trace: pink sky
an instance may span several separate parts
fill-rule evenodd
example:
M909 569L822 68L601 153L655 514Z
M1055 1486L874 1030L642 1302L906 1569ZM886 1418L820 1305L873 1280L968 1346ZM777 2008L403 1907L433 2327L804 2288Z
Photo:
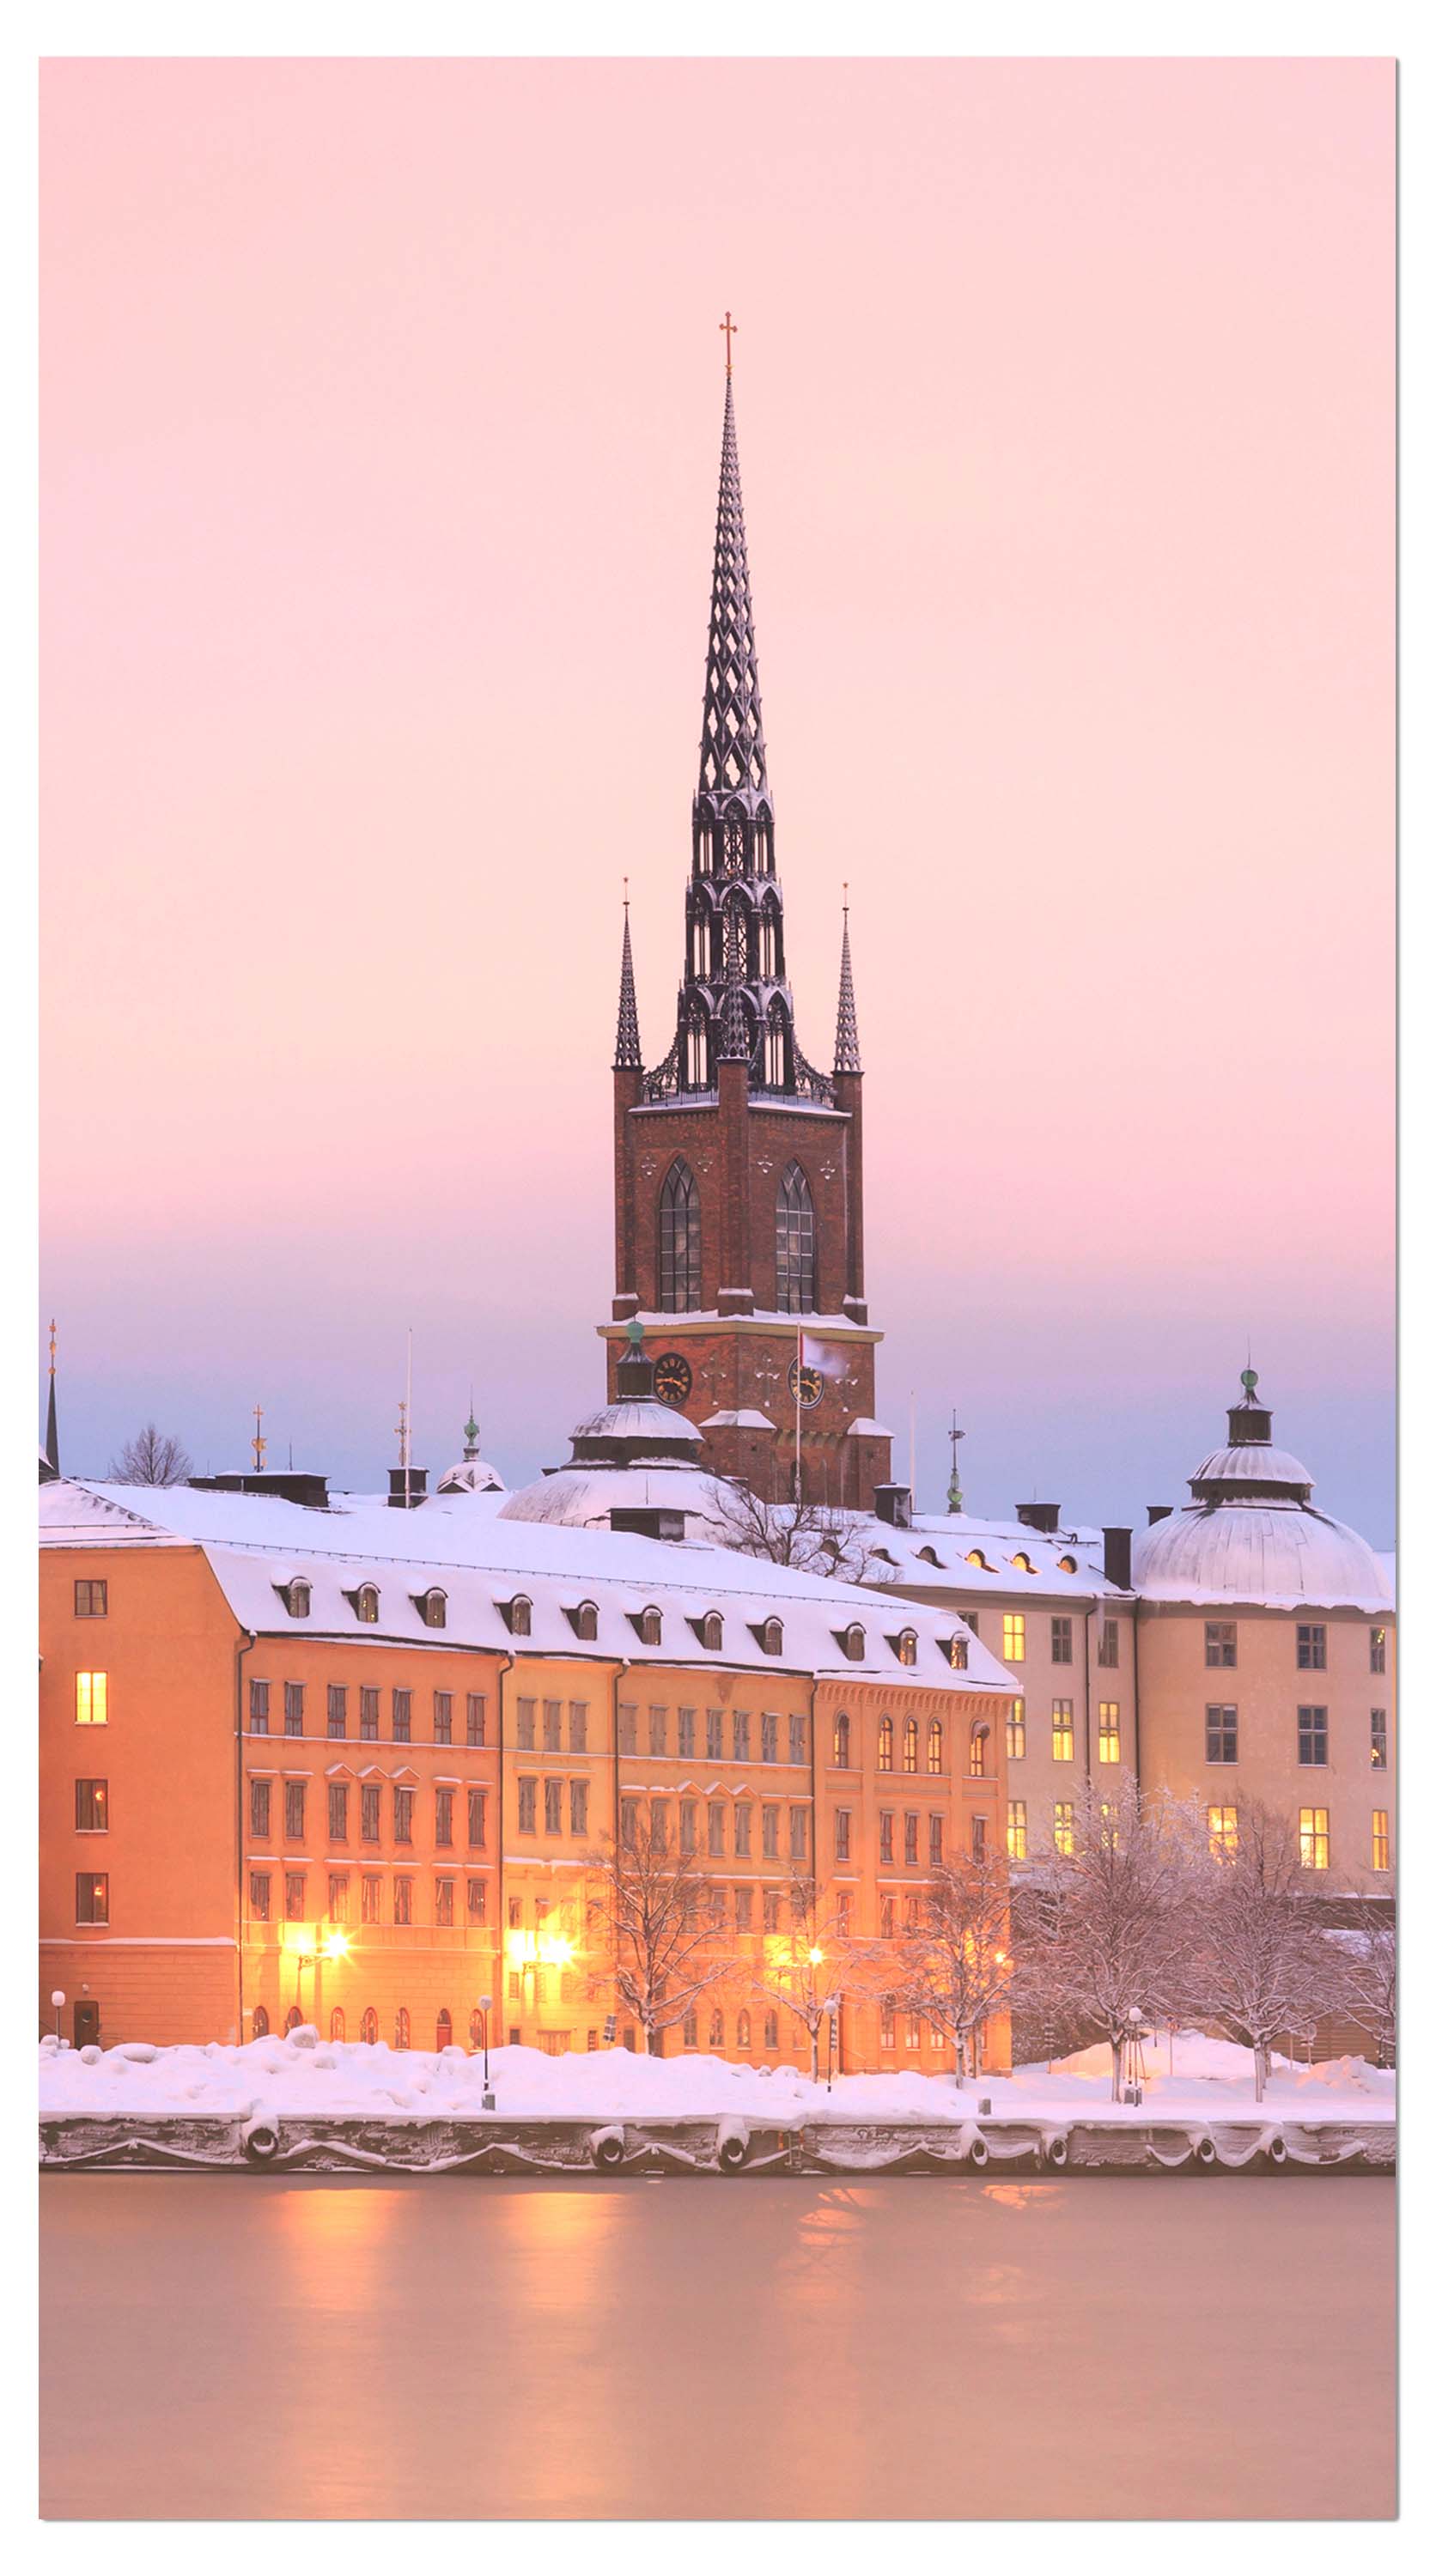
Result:
M883 1417L902 1433L917 1389L921 1498L940 1503L949 1405L965 1423L968 1499L990 1510L1036 1490L1089 1517L1140 1521L1209 1446L1247 1353L1327 1506L1391 1537L1393 705L1393 69L1383 62L497 63L79 61L48 66L43 87L45 1309L62 1322L65 1464L90 1471L150 1411L214 1466L238 1462L259 1396L282 1456L376 1482L391 1458L406 1324L415 1328L417 1456L437 1470L455 1453L472 1375L489 1453L515 1478L556 1459L602 1380L593 1328L611 1296L610 1065L622 873L631 875L641 1024L651 1062L673 1034L729 307L766 724L801 1042L830 1059L842 878L849 877L866 1084L869 1273Z

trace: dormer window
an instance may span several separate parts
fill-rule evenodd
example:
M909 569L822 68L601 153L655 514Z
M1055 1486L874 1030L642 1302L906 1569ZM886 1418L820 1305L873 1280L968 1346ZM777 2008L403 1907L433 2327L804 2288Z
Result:
M592 1600L584 1600L575 1607L567 1610L566 1615L576 1637L583 1642L596 1642L598 1634L598 1607Z
M952 1668L956 1670L966 1670L968 1665L968 1638L964 1635L955 1635L943 1641L943 1649Z
M1077 1560L1071 1554L1065 1554L1058 1559L1058 1569L1066 1574L1074 1575L1079 1571Z
M754 1633L763 1652L771 1657L781 1654L783 1645L783 1627L781 1619L771 1615L755 1627Z
M662 1614L655 1605L648 1605L639 1613L629 1615L641 1643L648 1646L658 1646L662 1640Z
M1018 1551L1013 1557L1011 1561L1015 1569L1029 1575L1034 1574L1034 1568L1030 1557L1023 1551Z
M985 1571L991 1571L982 1549L975 1548L968 1553L965 1561L969 1566Z
M498 1604L509 1633L517 1637L527 1637L531 1636L532 1604L528 1596L520 1594L513 1597L509 1602Z
M720 1614L711 1610L691 1622L700 1645L710 1652L721 1651L723 1640L723 1622Z
M375 1586L366 1584L359 1587L353 1596L355 1615L360 1622L367 1624L376 1624L379 1616L379 1593Z
M908 1627L889 1640L897 1660L905 1666L913 1666L917 1663L918 1649L917 1633Z
M304 1618L310 1614L311 1602L311 1587L307 1580L297 1578L276 1586L290 1618Z
M919 1561L924 1562L939 1569L942 1562L934 1548L930 1546L925 1546L918 1551Z
M854 1621L838 1634L838 1640L844 1653L851 1662L864 1660L866 1650L865 1630L861 1622Z
M447 1596L441 1587L431 1587L420 1595L415 1596L421 1619L427 1627L439 1629L446 1626Z

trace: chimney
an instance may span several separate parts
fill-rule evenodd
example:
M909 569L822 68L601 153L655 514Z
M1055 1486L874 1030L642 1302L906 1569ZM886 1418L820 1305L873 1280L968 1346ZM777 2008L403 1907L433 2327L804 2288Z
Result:
M895 1528L908 1529L911 1525L911 1488L897 1483L885 1483L876 1485L874 1492L874 1511L878 1519Z
M426 1499L427 1470L411 1466L407 1468L401 1466L389 1468L390 1491L388 1498L389 1507L399 1509L406 1508L406 1481L407 1485L407 1508L414 1508Z
M1147 1508L1148 1526L1153 1526L1165 1518L1171 1515L1173 1507L1165 1504L1155 1505L1149 1504Z
M1060 1526L1060 1506L1055 1503L1030 1502L1016 1504L1016 1517L1021 1524L1038 1533L1055 1534Z
M1105 1581L1119 1589L1131 1590L1131 1547L1132 1533L1130 1528L1118 1528L1103 1529L1104 1550L1103 1567Z
M193 1476L185 1480L192 1489L236 1493L282 1499L304 1508L319 1510L329 1509L326 1475L290 1469L231 1471L205 1476Z

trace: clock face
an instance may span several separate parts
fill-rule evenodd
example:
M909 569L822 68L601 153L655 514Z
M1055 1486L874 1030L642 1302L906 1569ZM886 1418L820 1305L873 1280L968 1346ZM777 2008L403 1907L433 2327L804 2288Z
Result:
M788 1387L795 1400L808 1410L821 1402L823 1391L823 1381L818 1371L810 1366L800 1367L795 1359L788 1369Z
M691 1368L682 1354L674 1351L661 1353L655 1364L655 1389L662 1402L680 1408L691 1394L693 1382Z

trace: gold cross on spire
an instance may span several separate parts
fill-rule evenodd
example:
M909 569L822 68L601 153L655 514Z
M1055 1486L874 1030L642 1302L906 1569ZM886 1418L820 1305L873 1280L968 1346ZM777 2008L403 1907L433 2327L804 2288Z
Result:
M731 381L732 371L732 360L731 339L738 326L732 320L731 313L726 310L723 322L719 327L725 335L726 347L726 375Z
M264 1455L267 1445L267 1438L262 1432L263 1406L257 1403L253 1410L256 1423L256 1433L251 1442L257 1471L263 1471Z

